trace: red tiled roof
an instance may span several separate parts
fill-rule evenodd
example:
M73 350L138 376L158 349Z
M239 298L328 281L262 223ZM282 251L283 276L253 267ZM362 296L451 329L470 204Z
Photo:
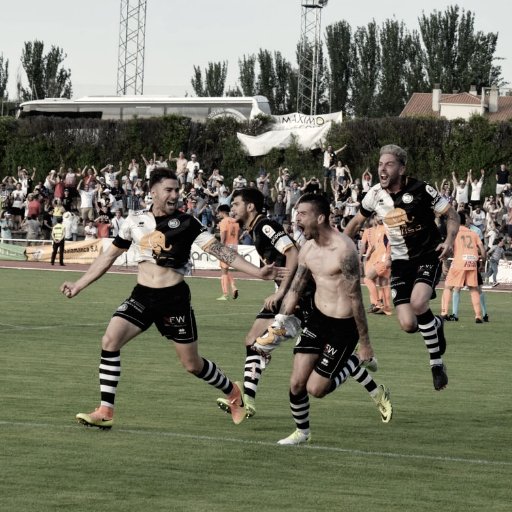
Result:
M440 117L439 112L432 111L432 93L413 93L400 115L400 117L419 117L423 116ZM490 114L486 109L484 115L489 121L494 122L507 121L512 119L512 96L498 96L498 111ZM440 100L440 104L480 105L481 97L479 96L467 93L460 93L456 94L441 94Z
M471 94L465 92L463 93L453 94L449 94L443 95L442 99L441 99L440 103L446 103L468 105L480 105L481 101L481 97Z

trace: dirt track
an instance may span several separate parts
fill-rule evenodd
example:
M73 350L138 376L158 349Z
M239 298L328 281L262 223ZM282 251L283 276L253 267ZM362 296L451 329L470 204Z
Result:
M0 269L5 268L11 268L23 270L42 270L65 271L72 271L85 272L89 266L80 264L66 264L63 268L57 264L53 267L50 263L44 262L35 262L0 260ZM193 277L197 277L220 278L220 273L216 270L193 270ZM137 267L116 266L111 268L109 272L119 273L136 274ZM512 284L501 284L495 288L484 288L484 292L508 292L512 291ZM237 279L247 279L251 280L256 279L239 272L233 271L233 276ZM444 284L442 281L437 288L443 288Z

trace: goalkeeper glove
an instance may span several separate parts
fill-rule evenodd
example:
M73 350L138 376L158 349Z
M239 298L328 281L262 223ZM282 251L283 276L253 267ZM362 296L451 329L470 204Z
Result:
M292 315L287 315L279 314L275 316L274 321L265 333L260 337L258 337L252 348L258 352L268 353L274 350L283 340L293 338L297 335L301 326L299 319Z

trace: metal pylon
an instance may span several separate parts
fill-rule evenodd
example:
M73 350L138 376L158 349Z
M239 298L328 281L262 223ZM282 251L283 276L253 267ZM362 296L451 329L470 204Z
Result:
M133 94L138 95L143 93L144 69L145 38L146 10L147 0L121 0L120 17L119 42L117 86L117 95Z
M299 69L297 103L297 110L304 114L315 115L318 101L318 84L319 62L321 43L321 18L322 8L326 6L328 0L306 0L302 3L301 20L301 32L299 54Z

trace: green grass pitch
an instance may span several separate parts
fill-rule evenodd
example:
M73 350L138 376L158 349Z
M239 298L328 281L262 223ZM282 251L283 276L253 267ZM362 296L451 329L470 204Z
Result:
M172 346L153 328L128 344L122 351L122 376L117 396L115 424L111 431L98 431L75 424L75 413L91 411L100 399L97 372L101 337L109 318L134 285L136 276L108 274L71 301L57 292L63 279L76 279L78 273L0 270L1 303L0 318L0 510L7 512L173 511L216 512L255 511L440 512L512 511L512 406L510 386L512 294L488 293L489 324L475 325L467 293L462 292L460 322L445 324L448 347L445 359L450 381L446 391L434 392L422 336L401 333L395 317L369 316L370 332L380 367L374 378L390 387L395 414L391 424L382 424L378 411L364 390L352 380L324 400L311 400L312 443L306 447L280 447L275 442L295 430L287 404L292 342L278 348L260 383L256 416L237 426L216 405L217 391L181 369ZM241 380L245 353L242 340L265 296L273 290L271 283L239 281L240 300L225 302L214 301L220 294L220 280L189 278L198 325L201 354L216 361L232 379ZM439 312L439 299L433 302L434 311Z

